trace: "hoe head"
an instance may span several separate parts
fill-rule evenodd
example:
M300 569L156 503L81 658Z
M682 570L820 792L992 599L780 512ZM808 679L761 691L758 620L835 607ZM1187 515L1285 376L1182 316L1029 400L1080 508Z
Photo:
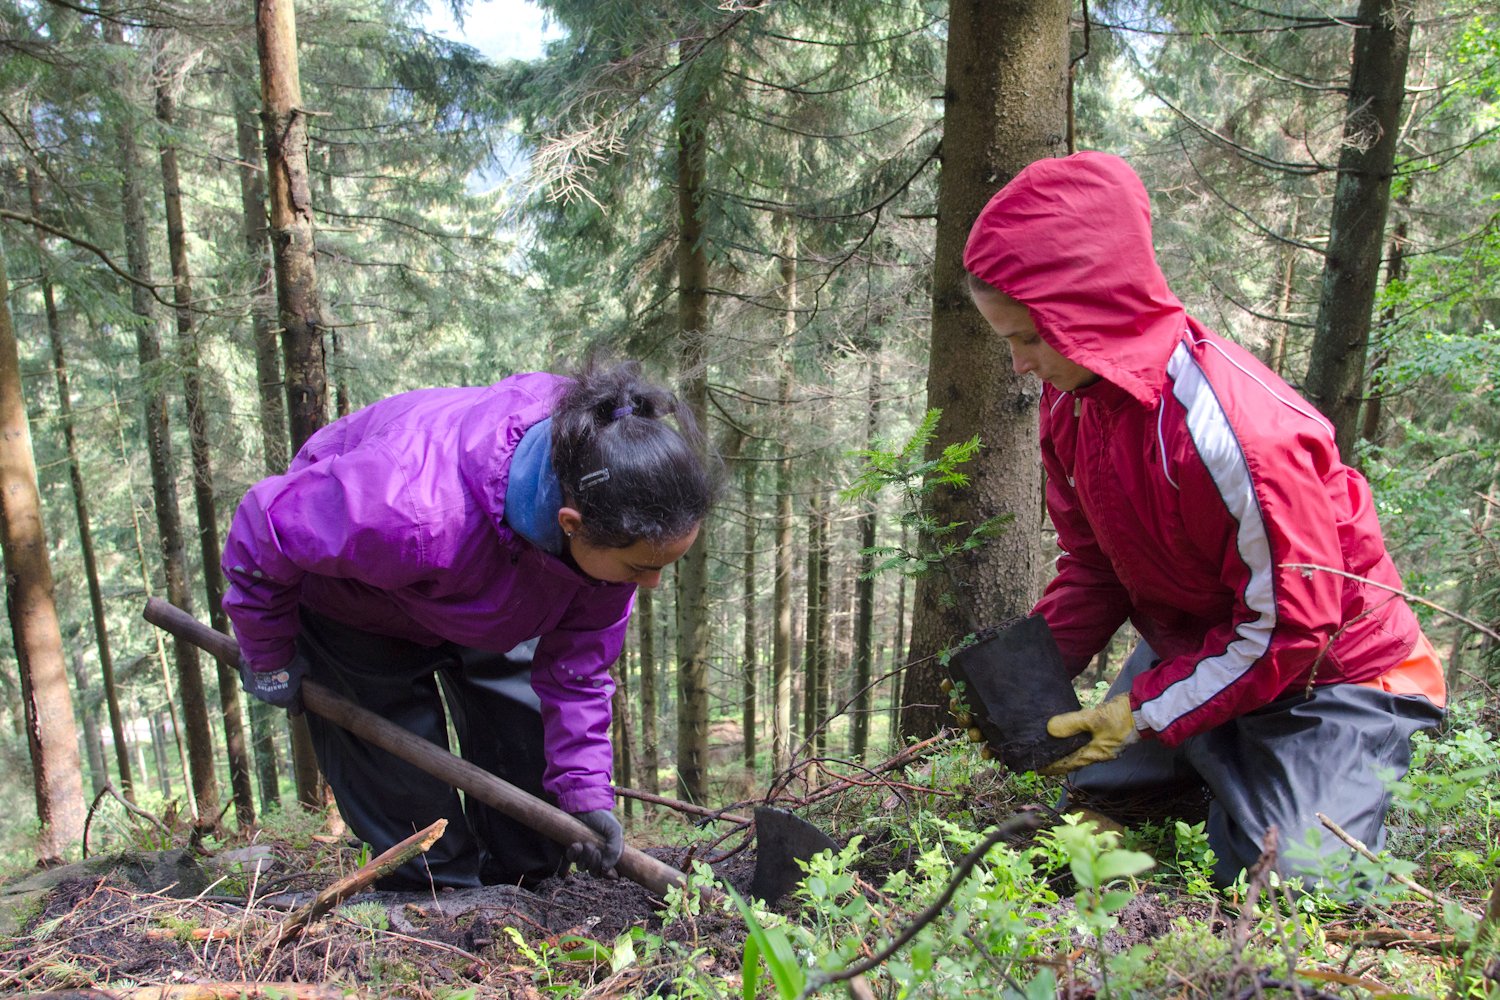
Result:
M784 810L762 806L754 811L757 846L756 865L751 886L751 895L771 904L802 881L805 874L797 862L807 860L824 850L838 850L840 846L816 826Z
M1059 740L1047 733L1046 725L1051 716L1079 709L1080 705L1051 630L1040 615L1031 615L979 633L976 641L952 656L948 665L958 704L968 706L956 712L960 725L976 729L1012 771L1038 770L1090 742L1087 732Z

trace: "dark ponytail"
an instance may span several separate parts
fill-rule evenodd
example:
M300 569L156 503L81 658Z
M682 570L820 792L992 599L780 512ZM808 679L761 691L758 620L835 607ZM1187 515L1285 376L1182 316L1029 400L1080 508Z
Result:
M590 358L555 405L552 414L552 463L567 502L582 515L581 535L595 546L624 548L641 539L658 544L683 538L705 517L714 499L717 484L705 461L701 435L691 415L670 392L645 380L636 361L606 364ZM676 428L662 418L673 416Z

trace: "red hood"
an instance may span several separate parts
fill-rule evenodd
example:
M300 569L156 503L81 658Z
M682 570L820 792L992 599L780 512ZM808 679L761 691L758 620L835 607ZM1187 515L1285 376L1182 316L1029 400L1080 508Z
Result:
M1026 306L1040 334L1059 353L1125 390L1144 405L1156 405L1165 377L1166 362L1185 331L1187 314L1168 286L1155 260L1147 192L1131 168L1120 158L1096 152L1080 152L1064 158L1041 160L1027 166L989 201L972 227L964 253L965 269Z

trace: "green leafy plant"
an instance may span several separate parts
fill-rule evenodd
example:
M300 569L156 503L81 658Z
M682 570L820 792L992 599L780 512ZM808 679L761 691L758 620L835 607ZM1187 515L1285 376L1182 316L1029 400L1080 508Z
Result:
M943 487L963 488L971 481L962 466L973 460L982 447L978 436L945 446L933 459L925 456L936 434L942 411L930 408L906 442L899 449L879 448L859 450L850 453L865 464L851 485L839 494L846 500L872 499L891 489L897 493L900 524L908 530L903 534L917 539L914 547L899 545L876 546L861 550L878 560L867 575L872 577L892 570L913 578L943 567L954 554L976 550L1000 531L1010 516L996 516L975 524L965 521L942 522L931 513L931 497Z

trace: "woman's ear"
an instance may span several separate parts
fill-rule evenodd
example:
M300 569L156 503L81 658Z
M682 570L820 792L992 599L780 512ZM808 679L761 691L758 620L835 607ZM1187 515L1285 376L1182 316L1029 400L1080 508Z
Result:
M558 523L566 537L571 538L581 527L583 520L580 513L575 508L564 506L559 509L557 517Z

